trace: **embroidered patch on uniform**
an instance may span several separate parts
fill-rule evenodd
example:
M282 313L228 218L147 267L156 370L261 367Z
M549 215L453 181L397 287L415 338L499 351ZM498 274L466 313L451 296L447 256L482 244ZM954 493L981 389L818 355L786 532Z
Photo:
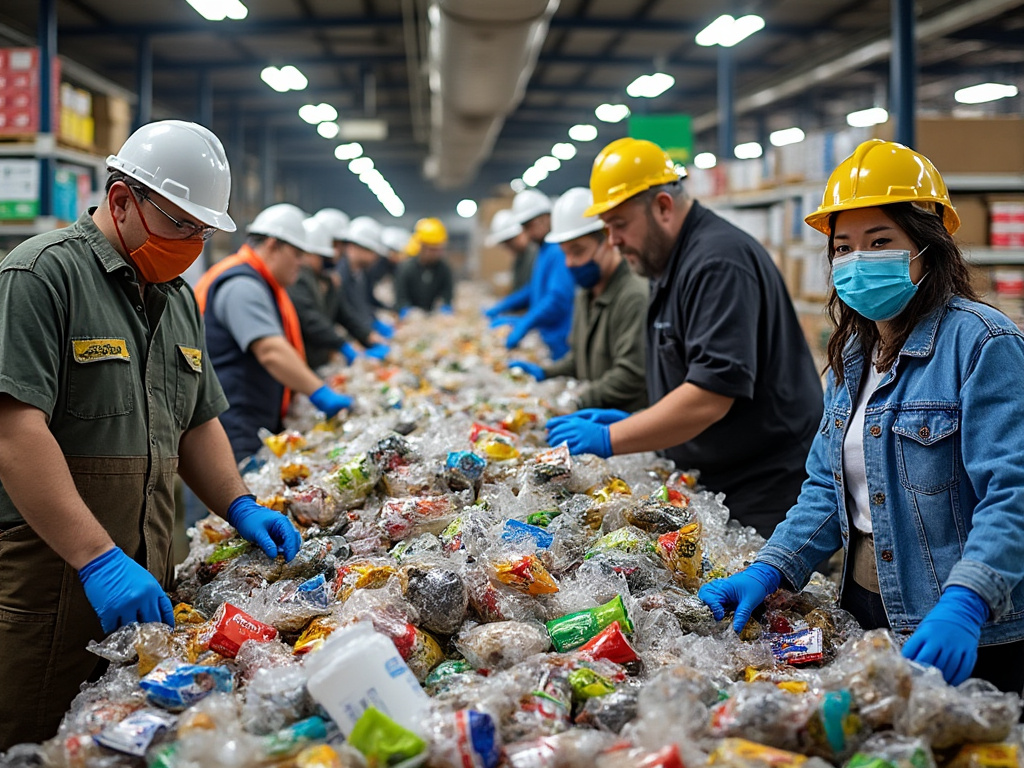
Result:
M177 345L189 366L197 373L202 373L202 351L198 349L186 347L181 345Z
M81 363L89 363L115 359L130 360L130 354L125 339L108 338L106 339L87 339L73 340L73 352L75 361Z

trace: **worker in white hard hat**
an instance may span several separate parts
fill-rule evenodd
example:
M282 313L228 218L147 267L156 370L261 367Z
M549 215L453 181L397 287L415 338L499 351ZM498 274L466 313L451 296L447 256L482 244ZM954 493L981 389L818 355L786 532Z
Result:
M492 318L492 327L503 325L513 326L506 340L507 349L515 349L530 330L537 330L550 351L552 359L560 359L568 350L568 337L572 321L571 306L575 285L565 263L563 252L557 244L544 241L551 228L551 201L547 196L534 189L526 189L516 195L512 208L514 219L532 241L540 246L532 271L529 288L511 295L487 311L487 315ZM524 315L517 317L506 313L525 310Z
M201 316L191 289L179 278L214 232L236 230L228 211L230 169L222 144L210 130L188 121L162 121L141 126L107 162L108 176L103 200L69 227L34 237L12 250L0 269L0 560L0 753L19 742L40 742L52 737L82 682L99 673L102 660L85 650L88 643L131 621L175 623L166 590L173 580L172 543L175 476L179 473L205 503L273 557L280 552L291 560L302 539L287 517L257 505L240 477L219 415L228 405L207 357Z
M358 353L351 343L340 333L328 308L324 274L334 269L334 253L332 232L322 218L310 217L303 220L306 242L297 280L287 290L298 315L308 365L315 370L340 355L350 364L356 359Z
M271 206L260 213L247 228L248 240L238 252L211 267L196 286L197 300L206 320L206 338L210 356L231 407L221 417L237 462L242 463L261 449L260 429L280 432L294 392L307 395L315 407L329 417L351 407L351 397L335 392L307 365L299 317L286 289L297 280L306 247L305 212L293 205L285 203Z
M507 248L513 255L511 296L525 289L524 298L528 300L529 283L538 247L529 237L515 218L515 214L509 209L496 211L492 219L490 229L484 243L489 247L501 245ZM511 310L503 309L499 304L489 310L492 317Z
M594 203L590 189L578 187L566 191L553 206L552 228L546 240L561 245L568 268L577 286L569 353L556 362L545 365L519 360L511 361L508 367L521 369L539 380L560 376L571 376L588 383L577 398L577 408L617 409L624 414L646 407L645 350L646 317L649 291L648 281L634 274L617 249L608 242L601 219L596 216L585 217L583 212Z
M361 216L352 220L347 228L343 252L338 264L338 271L341 277L339 300L348 319L356 327L346 326L357 340L364 344L368 356L382 358L390 351L387 342L393 335L394 331L392 327L377 317L370 296L368 272L379 259L387 256L387 249L382 240L382 226L371 217Z

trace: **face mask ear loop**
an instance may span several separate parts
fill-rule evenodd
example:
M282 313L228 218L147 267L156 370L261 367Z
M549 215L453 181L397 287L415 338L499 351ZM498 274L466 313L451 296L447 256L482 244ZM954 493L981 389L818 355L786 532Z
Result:
M919 257L927 250L930 244L923 248L914 256L909 260L911 262ZM924 273L920 279L914 285L919 287L924 280L930 273L930 271Z

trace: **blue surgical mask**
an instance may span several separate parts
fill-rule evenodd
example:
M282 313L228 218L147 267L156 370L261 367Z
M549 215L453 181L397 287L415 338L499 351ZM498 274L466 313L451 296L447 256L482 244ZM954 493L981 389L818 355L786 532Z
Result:
M910 262L926 250L927 246L912 258L908 250L856 251L840 255L834 259L832 267L832 281L839 298L849 307L867 319L874 321L886 321L898 316L907 306L918 290L918 284L913 283L909 275Z
M596 262L592 260L582 265L568 268L577 285L588 290L594 287L601 280L601 272L600 268Z

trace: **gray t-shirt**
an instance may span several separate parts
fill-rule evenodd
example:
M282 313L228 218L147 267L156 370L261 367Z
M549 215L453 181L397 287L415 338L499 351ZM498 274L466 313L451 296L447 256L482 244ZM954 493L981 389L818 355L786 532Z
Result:
M252 343L260 339L272 336L283 336L284 332L277 308L266 286L258 278L242 275L226 280L215 293L212 310L217 318L227 329L242 350L247 350Z

